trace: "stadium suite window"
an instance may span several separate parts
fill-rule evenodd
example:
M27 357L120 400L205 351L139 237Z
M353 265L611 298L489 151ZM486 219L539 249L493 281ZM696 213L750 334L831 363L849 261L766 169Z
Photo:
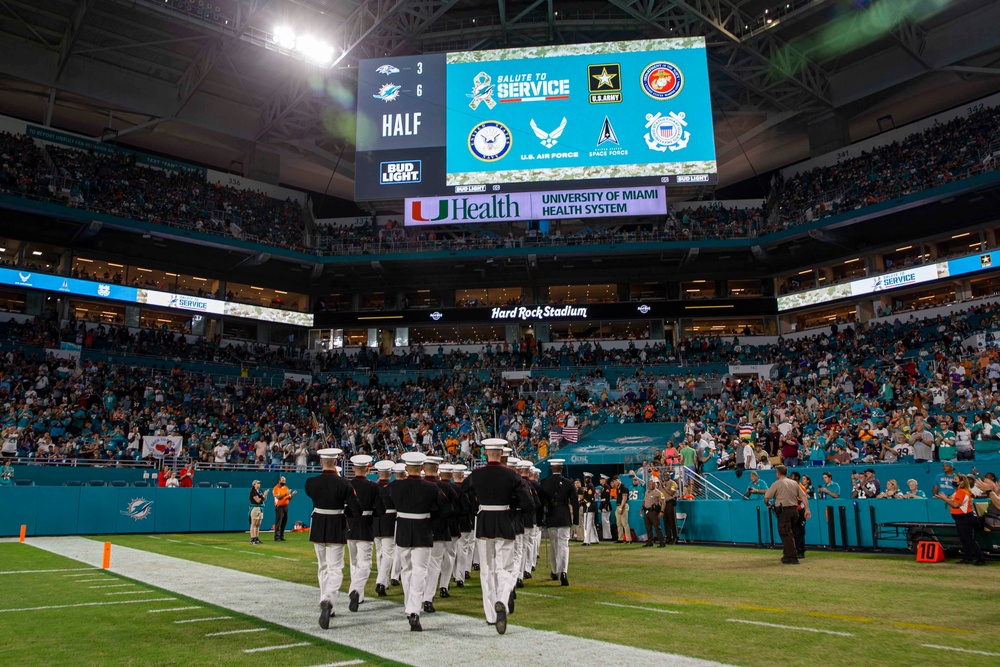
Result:
M681 295L683 299L700 299L715 298L717 295L715 282L710 280L695 280L681 283Z
M636 301L665 300L667 296L666 285L659 283L645 283L641 284L630 284L630 301Z
M469 325L471 326L443 327L411 327L409 331L410 339L410 345L424 345L427 353L434 354L438 351L432 346L458 344L480 344L502 342L505 338L505 326L495 326Z
M344 329L344 346L360 347L367 345L368 335L368 329Z
M579 304L613 302L617 302L617 284L588 284L586 285L561 285L548 287L548 303L553 304Z
M455 295L456 306L463 307L480 307L510 305L518 305L523 303L523 289L515 287L504 287L502 288L476 289L468 289L456 290Z
M21 313L25 313L26 302L25 293L12 292L4 290L0 292L0 312Z
M970 281L971 293L972 297L976 298L992 296L1000 294L1000 275L996 275Z

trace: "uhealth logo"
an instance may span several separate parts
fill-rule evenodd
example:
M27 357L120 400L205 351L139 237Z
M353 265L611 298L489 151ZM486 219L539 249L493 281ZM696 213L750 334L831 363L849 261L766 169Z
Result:
M385 185L391 185L403 183L421 183L422 175L422 160L414 160L410 161L402 161L380 162L380 184Z

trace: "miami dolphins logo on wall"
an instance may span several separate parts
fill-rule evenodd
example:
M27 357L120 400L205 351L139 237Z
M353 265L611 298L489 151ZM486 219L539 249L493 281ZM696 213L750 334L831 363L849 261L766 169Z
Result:
M140 497L132 500L127 505L126 510L121 511L122 515L130 517L137 521L147 518L151 513L153 502Z

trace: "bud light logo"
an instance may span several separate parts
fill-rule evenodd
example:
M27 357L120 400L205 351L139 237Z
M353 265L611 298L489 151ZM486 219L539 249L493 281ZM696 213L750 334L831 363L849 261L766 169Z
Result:
M392 185L404 183L421 183L422 177L422 162L420 160L406 161L380 162L380 185Z

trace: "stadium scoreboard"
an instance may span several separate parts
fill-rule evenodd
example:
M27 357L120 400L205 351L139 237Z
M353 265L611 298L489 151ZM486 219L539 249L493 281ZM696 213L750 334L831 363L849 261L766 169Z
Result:
M367 201L423 197L627 187L667 186L717 182L717 172L705 45L703 37L542 47L397 57L361 61L359 65L356 200Z

